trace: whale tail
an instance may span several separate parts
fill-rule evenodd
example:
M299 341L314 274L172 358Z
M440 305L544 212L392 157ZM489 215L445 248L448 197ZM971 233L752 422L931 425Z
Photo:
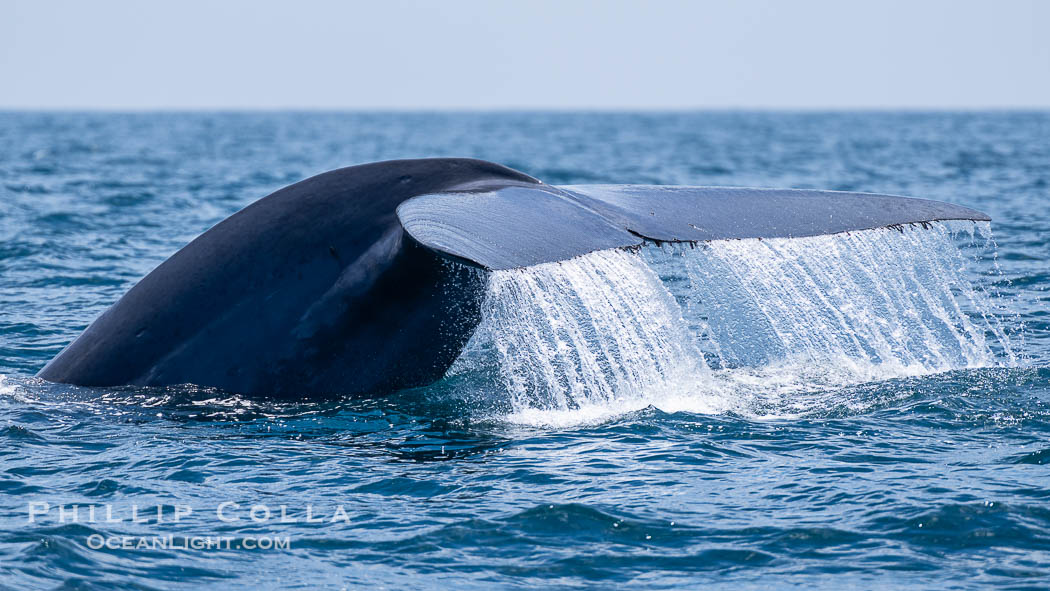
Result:
M472 159L425 159L382 162L335 170L291 185L255 202L207 231L148 274L38 373L45 380L89 386L194 384L254 395L377 394L430 383L444 375L480 323L485 277L478 269L496 271L559 261L601 250L638 247L646 242L693 242L745 238L800 237L945 220L989 220L983 213L946 203L886 195L798 190L623 185L551 186L504 166Z

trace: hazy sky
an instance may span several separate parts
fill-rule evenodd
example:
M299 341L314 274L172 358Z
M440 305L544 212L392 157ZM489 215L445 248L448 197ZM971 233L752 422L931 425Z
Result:
M1050 107L1050 0L720 1L431 1L174 1L166 3L98 0L69 2L0 0L0 108L481 108L927 108Z

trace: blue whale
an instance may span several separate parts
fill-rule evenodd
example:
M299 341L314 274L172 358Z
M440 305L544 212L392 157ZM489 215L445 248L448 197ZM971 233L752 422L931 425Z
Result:
M946 220L990 220L984 213L947 203L896 196L826 191L630 185L551 186L511 168L480 160L443 158L379 162L334 170L293 184L257 201L206 231L148 274L38 373L44 380L88 386L193 384L258 396L376 395L432 383L443 376L478 326L488 271L517 268L563 260L602 249L637 247L647 242L693 242L745 238L800 237Z

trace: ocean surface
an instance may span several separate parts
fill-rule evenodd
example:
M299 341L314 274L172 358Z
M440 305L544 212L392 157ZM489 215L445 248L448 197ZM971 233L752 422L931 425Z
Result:
M1050 574L1050 113L716 113L645 114L503 113L140 113L0 113L0 587L8 589L372 588L377 589L612 588L1047 589ZM500 162L553 184L634 183L816 188L901 194L955 202L990 213L992 224L956 222L793 240L749 240L595 253L569 261L490 275L482 326L446 378L431 386L370 400L266 402L199 387L89 389L35 380L35 373L142 276L212 224L284 185L330 169L379 159L466 155Z

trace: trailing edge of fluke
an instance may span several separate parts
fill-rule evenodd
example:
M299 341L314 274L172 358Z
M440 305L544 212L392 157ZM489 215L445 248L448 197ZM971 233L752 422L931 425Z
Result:
M88 386L193 384L258 396L376 395L440 380L479 324L487 270L504 270L563 260L598 250L639 246L645 242L684 241L809 236L945 220L990 220L983 212L941 202L886 195L826 191L629 185L551 186L504 166L479 160L443 158L379 162L335 170L293 184L255 202L205 232L148 274L38 373L44 380Z

